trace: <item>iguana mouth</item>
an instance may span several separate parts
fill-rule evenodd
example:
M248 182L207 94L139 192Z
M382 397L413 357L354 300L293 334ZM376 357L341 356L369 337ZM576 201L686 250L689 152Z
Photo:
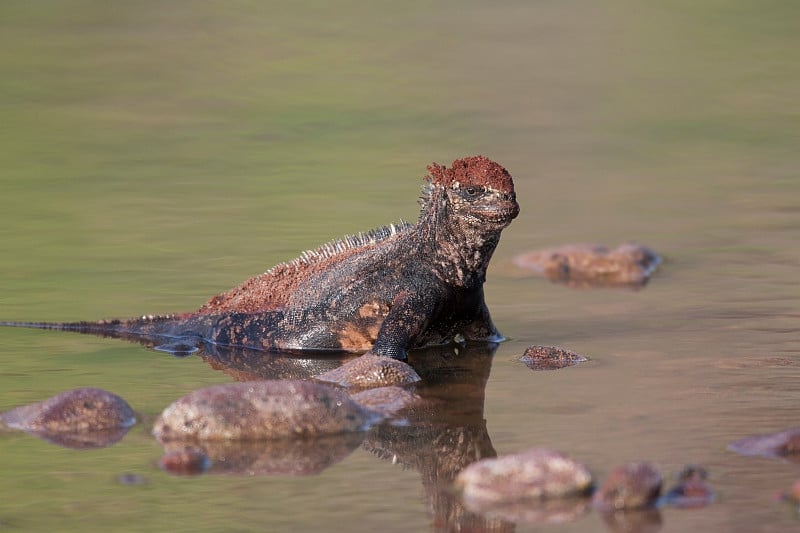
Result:
M505 202L501 204L488 204L477 206L473 211L483 220L491 222L509 222L518 216L520 210L519 205L515 202Z

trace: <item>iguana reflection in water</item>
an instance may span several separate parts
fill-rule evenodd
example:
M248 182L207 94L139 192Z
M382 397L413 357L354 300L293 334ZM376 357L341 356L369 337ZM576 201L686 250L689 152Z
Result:
M240 442L202 443L196 444L213 462L208 474L277 475L314 475L345 459L359 446L380 459L394 461L419 472L434 524L443 530L510 531L514 528L510 523L477 515L466 510L451 489L451 482L460 470L474 461L496 455L484 419L485 387L489 377L493 355L497 347L496 343L470 343L460 346L437 347L410 351L409 362L421 370L422 381L414 388L421 400L402 414L402 423L387 423L374 427L365 433L347 434L311 439L293 439L289 441L259 442L257 446ZM342 358L323 355L315 357L275 354L267 358L260 352L209 345L196 354L214 368L240 381L263 379L306 379L342 363ZM169 444L164 448L168 452L183 444ZM224 456L224 461L213 460Z

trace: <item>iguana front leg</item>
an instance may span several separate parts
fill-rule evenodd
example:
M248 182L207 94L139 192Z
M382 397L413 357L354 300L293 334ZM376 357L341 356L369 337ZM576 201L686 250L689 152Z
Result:
M426 330L436 310L438 299L436 294L428 294L412 293L408 291L402 291L396 295L391 305L390 310L382 324L371 352L377 355L389 357L402 361L407 361L407 348L413 344L414 340Z
M369 352L333 370L316 377L317 380L334 383L346 387L367 387L402 386L420 381L420 377L409 365L404 362L407 358L407 349L428 326L440 300L435 294L428 293L423 297L419 293L413 294L407 291L402 291L394 298L390 310L382 324L373 347Z

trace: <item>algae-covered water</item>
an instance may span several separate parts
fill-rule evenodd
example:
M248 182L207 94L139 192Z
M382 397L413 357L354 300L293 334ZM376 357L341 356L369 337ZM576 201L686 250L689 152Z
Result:
M330 457L311 459L303 475L274 475L251 468L184 478L167 474L156 466L163 450L149 435L153 420L166 405L189 391L233 378L198 357L176 358L119 341L47 331L0 329L0 411L80 386L104 387L126 398L142 419L120 443L102 449L70 450L25 434L0 433L0 528L15 531L423 531L427 530L616 531L593 511L562 525L520 524L466 513L448 487L454 473L474 456L510 453L541 445L558 449L589 465L599 478L623 462L645 459L657 464L668 481L686 464L703 464L718 498L712 506L690 510L666 508L640 522L638 531L785 531L799 527L794 508L774 498L800 476L798 463L739 456L725 447L740 437L798 426L800 383L800 70L800 6L790 1L665 2L316 2L281 3L12 1L0 5L0 319L50 321L95 319L195 309L211 296L331 238L415 217L424 165L482 152L505 165L515 177L522 214L502 236L485 289L494 321L509 340L491 351L417 356L432 368L422 393L437 398L440 408L417 413L407 426L379 428L357 441L329 443ZM617 243L633 239L656 249L665 261L643 290L573 290L515 270L510 258L529 250L575 242ZM559 345L590 357L589 363L553 372L533 372L517 360L530 344Z

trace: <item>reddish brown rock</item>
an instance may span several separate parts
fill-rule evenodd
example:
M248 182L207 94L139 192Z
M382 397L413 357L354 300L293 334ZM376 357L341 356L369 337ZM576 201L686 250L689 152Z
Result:
M603 245L587 244L574 244L522 254L514 258L514 264L524 269L532 271L554 281L578 288L601 287L640 287L646 284L652 274L661 262L661 258L651 248L635 243L625 243L612 250Z
M593 497L593 505L603 511L642 509L654 506L660 494L662 483L662 476L653 465L647 462L638 462L627 464L617 468L610 473Z
M571 351L558 347L533 345L527 348L520 360L533 370L555 370L576 365L583 362L588 361L588 358Z
M95 388L80 388L61 393L44 401L12 409L0 415L0 419L7 427L31 432L51 434L91 432L121 428L127 428L135 424L136 420L135 414L125 400L110 392Z
M468 466L457 475L455 482L456 488L460 490L465 504L471 509L484 509L495 504L525 501L534 502L585 495L590 490L592 483L592 476L587 467L556 451L545 448L534 448L523 452L501 457L481 460Z
M270 439L296 436L321 435L364 430L376 420L376 415L357 404L344 392L326 385L314 382L281 380L224 384L205 388L192 392L167 407L156 422L152 433L161 441L184 440Z

